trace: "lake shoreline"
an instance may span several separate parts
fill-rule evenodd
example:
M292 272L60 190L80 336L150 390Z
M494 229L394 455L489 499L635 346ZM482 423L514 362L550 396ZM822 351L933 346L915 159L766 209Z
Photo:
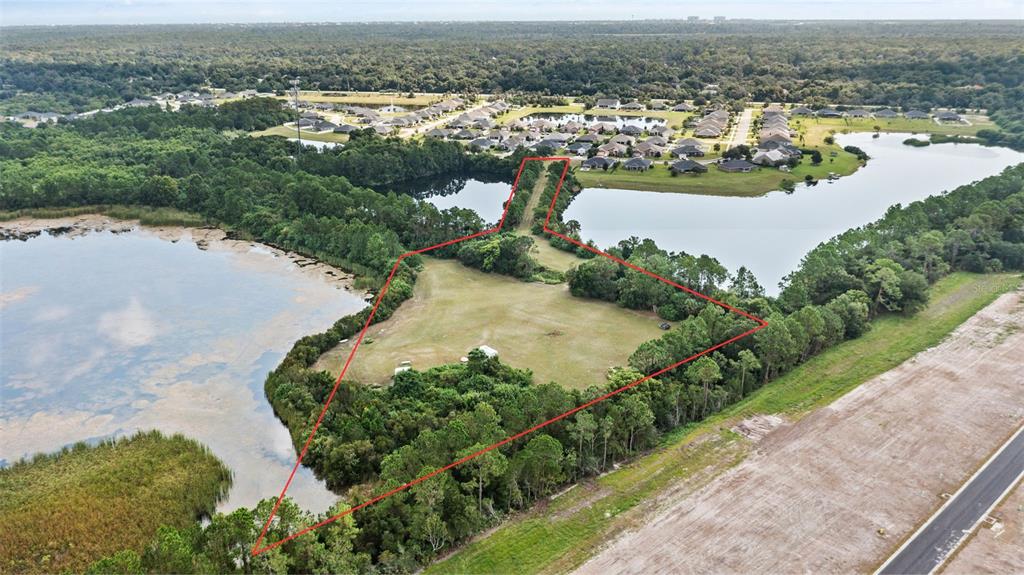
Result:
M184 241L191 242L200 250L218 252L229 252L247 259L247 263L264 267L266 262L263 258L251 257L258 250L268 252L274 258L284 258L301 273L347 291L353 291L356 275L315 258L265 243L232 237L231 233L215 226L199 227L143 224L137 219L120 219L107 215L94 213L54 218L26 216L0 222L0 241L26 241L43 233L73 238L96 232L110 232L116 234L138 232L173 243ZM362 293L364 299L370 294Z

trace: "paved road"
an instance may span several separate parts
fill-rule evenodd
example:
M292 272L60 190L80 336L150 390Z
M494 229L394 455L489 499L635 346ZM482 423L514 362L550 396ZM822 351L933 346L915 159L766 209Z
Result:
M746 143L752 120L753 109L748 107L744 109L739 118L736 125L727 149L730 149Z
M1024 475L1024 428L1021 428L985 466L977 473L921 528L879 570L877 575L904 574L927 574L935 571L998 502Z

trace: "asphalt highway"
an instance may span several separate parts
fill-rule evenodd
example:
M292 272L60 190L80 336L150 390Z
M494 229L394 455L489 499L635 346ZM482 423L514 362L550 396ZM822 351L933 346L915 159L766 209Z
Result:
M1002 448L941 507L878 571L878 575L907 574L929 574L936 570L977 526L997 503L1019 482L1024 473L1024 426L1004 444Z

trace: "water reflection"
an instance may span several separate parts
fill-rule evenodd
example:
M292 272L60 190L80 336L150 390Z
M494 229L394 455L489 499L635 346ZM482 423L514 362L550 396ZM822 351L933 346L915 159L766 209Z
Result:
M185 434L204 443L234 471L234 485L220 509L230 510L279 493L296 459L287 430L274 416L262 392L263 379L299 337L329 327L335 319L363 308L362 299L333 283L301 272L288 260L261 249L200 251L192 241L171 242L138 231L124 234L97 232L74 238L43 235L24 242L0 242L3 303L0 312L0 458L7 463L31 453L54 450L80 440L95 440L152 428ZM327 509L337 498L303 468L288 492L300 505L317 512Z
M499 180L487 180L464 176L421 179L393 190L400 193L406 193L416 198L429 202L441 210L455 207L474 210L487 224L496 224L502 215L504 204L511 192L511 183Z
M848 229L869 223L881 217L889 206L898 203L906 204L999 173L1002 169L1024 161L1024 154L1012 150L969 144L940 144L919 149L901 144L908 134L884 134L875 140L870 133L839 135L840 144L859 146L872 157L867 166L849 177L811 187L799 186L793 194L775 192L758 198L720 197L594 188L586 189L572 202L564 217L581 222L583 236L606 248L629 236L650 237L667 250L712 255L733 271L743 264L752 270L769 293L776 294L779 280L798 266L802 256L821 242Z

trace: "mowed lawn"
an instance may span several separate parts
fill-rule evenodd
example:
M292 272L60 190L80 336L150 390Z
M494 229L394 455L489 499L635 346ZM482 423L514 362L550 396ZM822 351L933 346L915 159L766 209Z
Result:
M527 283L503 276L482 273L452 261L426 258L426 264L417 281L413 298L402 305L392 318L370 328L351 365L345 379L367 383L387 384L402 361L411 361L414 368L422 370L446 363L456 363L472 349L483 344L498 349L501 360L512 366L533 369L536 383L554 381L568 387L581 388L604 383L608 368L625 365L629 356L641 342L660 336L659 319L654 315L623 309L613 304L572 297L564 284L554 285ZM320 358L317 366L337 376L354 342L339 345Z
M931 290L931 301L926 309L913 317L889 317L876 322L866 336L843 343L814 358L704 422L682 429L666 438L663 447L616 470L510 520L486 536L474 540L445 559L423 570L428 575L474 573L567 573L582 564L617 534L648 519L656 504L656 496L686 480L689 489L698 489L743 460L752 446L728 430L735 422L754 414L783 413L793 419L828 404L859 385L913 357L917 353L937 344L951 331L1001 295L1021 284L1021 275L956 273L939 281ZM680 498L687 491L673 493Z

